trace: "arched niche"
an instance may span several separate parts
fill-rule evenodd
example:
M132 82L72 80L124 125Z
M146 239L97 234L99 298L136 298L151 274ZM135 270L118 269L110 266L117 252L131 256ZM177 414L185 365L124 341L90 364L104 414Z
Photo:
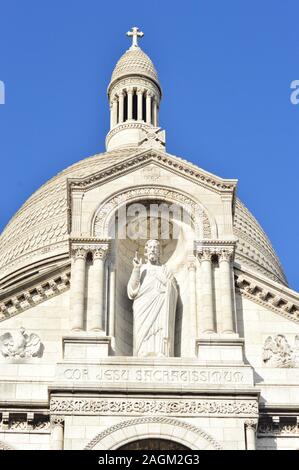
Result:
M101 239L109 238L109 227L116 211L120 210L123 206L137 202L142 200L153 201L157 200L166 202L172 204L176 204L184 208L185 211L190 214L194 224L196 234L198 239L207 238L217 238L217 226L214 218L202 203L184 192L175 190L175 189L157 185L149 186L144 185L120 191L109 196L101 203L92 216L90 221L91 231L91 235Z
M136 253L144 259L144 245L149 238L158 238L161 246L161 264L170 262L175 251L181 251L182 245L178 231L178 224L173 222L178 217L182 222L180 227L189 225L193 239L210 238L216 234L216 226L213 219L209 218L205 209L196 201L181 193L169 188L153 187L139 187L115 194L108 198L101 204L93 218L92 235L99 239L109 239L111 243L110 254L107 263L107 279L109 279L109 272L112 268L115 273L115 312L114 321L115 355L132 356L133 346L133 327L132 304L127 295L127 285L132 269L132 261ZM187 257L193 254L193 241L189 246L183 263L176 269L175 276L179 291L177 306L175 328L175 341L174 356L180 356L182 348L182 338L184 338L184 332L182 327L183 311L189 308ZM141 206L146 212L138 216L138 221L143 220L147 226L146 230L140 235L133 237L128 232L134 221L134 212L129 211L134 206ZM158 207L158 228L153 236L148 227L152 227L152 209L154 205ZM159 208L166 206L170 208L171 216L167 221L167 210L165 217L163 210L159 212ZM110 292L107 296L107 311L109 311L109 304ZM109 292L109 280L106 288ZM190 357L194 354L190 349ZM165 236L165 230L169 236Z

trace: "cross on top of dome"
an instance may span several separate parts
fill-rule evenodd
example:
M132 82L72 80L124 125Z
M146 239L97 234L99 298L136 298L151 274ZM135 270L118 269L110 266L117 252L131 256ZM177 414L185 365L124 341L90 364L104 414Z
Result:
M140 37L140 38L144 36L144 34L141 30L140 32L138 27L132 27L131 30L126 33L128 37L132 37L132 43L131 48L139 47L138 44L138 37Z

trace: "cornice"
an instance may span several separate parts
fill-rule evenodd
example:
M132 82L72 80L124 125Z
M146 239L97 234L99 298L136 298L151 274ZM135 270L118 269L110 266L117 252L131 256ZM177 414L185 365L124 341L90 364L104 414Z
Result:
M235 191L237 180L225 180L217 177L211 174L207 173L195 166L178 158L157 150L148 149L132 157L127 158L123 162L115 164L89 176L82 178L68 178L68 186L70 191L77 190L88 190L99 183L101 184L117 177L121 174L134 170L148 163L154 163L159 164L162 168L170 170L206 187L219 194L228 193L232 193Z
M24 289L20 288L20 290L12 295L3 298L0 303L0 322L5 320L39 304L68 290L70 286L70 263L63 272L55 270L50 275L49 273L47 279L43 278Z
M299 324L299 295L295 292L276 283L272 283L259 277L252 273L241 270L235 268L235 283L237 291L243 296L286 318Z

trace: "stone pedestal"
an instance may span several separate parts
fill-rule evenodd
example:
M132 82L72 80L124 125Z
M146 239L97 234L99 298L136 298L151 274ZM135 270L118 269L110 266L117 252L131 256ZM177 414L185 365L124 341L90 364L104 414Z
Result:
M109 356L111 341L111 337L101 336L78 335L74 336L63 337L63 356L64 360L97 360Z
M223 335L220 336L216 335L206 335L196 340L196 349L197 357L201 363L227 363L231 364L235 363L240 364L244 362L244 338L239 338L237 334L234 335L230 334L226 337Z

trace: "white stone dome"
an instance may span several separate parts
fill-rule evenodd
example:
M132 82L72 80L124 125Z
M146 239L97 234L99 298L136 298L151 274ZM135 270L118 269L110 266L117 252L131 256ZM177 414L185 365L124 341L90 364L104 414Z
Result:
M121 164L124 159L140 153L136 148L126 149L98 154L80 161L66 169L50 180L32 195L11 220L3 231L0 237L0 290L16 284L20 280L40 272L50 265L69 260L67 178L79 178L90 175L113 165ZM236 249L236 263L256 271L282 284L287 284L281 265L269 240L257 221L243 204L238 199L235 206L234 225L234 231L239 240ZM181 164L186 161L171 155Z
M137 47L132 47L124 53L119 60L116 65L114 69L112 74L110 83L109 88L117 81L123 78L130 76L139 76L148 78L156 83L160 89L160 86L157 73L153 63L149 57L141 48Z

